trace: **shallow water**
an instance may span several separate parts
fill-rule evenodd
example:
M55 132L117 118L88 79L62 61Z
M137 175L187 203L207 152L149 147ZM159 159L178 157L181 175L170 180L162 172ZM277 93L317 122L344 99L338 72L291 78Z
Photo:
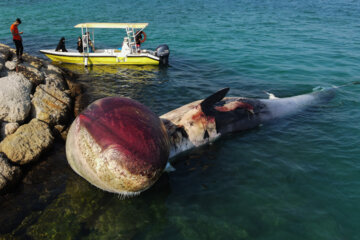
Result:
M290 118L245 132L228 135L211 145L202 147L180 156L174 165L177 170L163 176L156 185L136 198L122 200L118 196L98 190L76 175L67 165L63 147L59 144L38 167L41 175L32 174L24 180L25 184L14 192L0 198L0 232L6 240L11 237L41 239L359 239L360 197L360 129L359 86L354 85L339 89L335 98L330 102ZM223 87L230 87L230 96L266 98L265 90L282 97L311 92L316 86L325 87L359 81L360 35L358 20L360 16L360 4L356 1L339 0L329 1L287 1L283 0L251 1L139 1L135 3L122 1L12 1L0 1L0 42L12 45L9 28L15 17L23 18L19 28L23 33L25 52L40 56L39 49L55 48L60 37L66 36L68 48L74 48L79 31L72 27L81 22L150 22L146 32L149 38L142 47L152 49L165 42L171 47L170 64L169 68L147 67L95 67L87 69L69 65L62 65L80 74L79 81L86 84L91 101L106 96L122 95L138 100L160 115L189 102L203 98ZM95 31L99 47L118 47L123 36L115 31Z

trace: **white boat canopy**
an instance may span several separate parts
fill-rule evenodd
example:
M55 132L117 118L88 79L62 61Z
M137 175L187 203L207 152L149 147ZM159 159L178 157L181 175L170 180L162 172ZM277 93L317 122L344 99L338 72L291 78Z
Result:
M74 26L76 28L116 28L127 29L129 28L142 29L146 28L148 25L148 23L81 23Z

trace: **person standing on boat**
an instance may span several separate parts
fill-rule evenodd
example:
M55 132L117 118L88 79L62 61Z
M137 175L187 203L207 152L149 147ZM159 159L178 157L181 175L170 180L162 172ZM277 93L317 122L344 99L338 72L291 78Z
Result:
M22 61L23 49L22 39L21 34L23 34L23 32L19 32L18 29L18 25L21 24L21 21L18 17L15 22L11 25L10 30L12 34L14 43L15 43L16 49L17 60L20 61Z
M77 49L81 54L83 51L83 45L82 41L81 36L78 37L77 45Z
M90 33L88 32L86 32L86 34L82 36L82 40L83 48L85 52L89 52L89 47L88 49L90 38Z
M90 52L95 52L95 48L93 43L90 39L89 41L89 45L88 43L89 49L88 47L89 51Z
M145 32L141 31L139 32L138 30L135 34L135 39L137 48L140 48L141 47L141 43L145 42L146 38L146 36Z

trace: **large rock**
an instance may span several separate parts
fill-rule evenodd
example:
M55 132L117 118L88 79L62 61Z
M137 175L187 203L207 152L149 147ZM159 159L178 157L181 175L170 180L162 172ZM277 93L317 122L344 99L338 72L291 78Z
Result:
M45 80L45 84L47 85L51 85L57 88L62 91L64 91L66 88L66 86L64 81L61 75L59 74L49 73L51 74L46 74Z
M5 63L5 67L10 71L14 71L16 69L16 65L17 65L15 61L6 61Z
M7 77L0 78L0 120L11 122L20 122L25 120L29 113L31 109L31 102L30 95L32 87L32 83L27 80L22 74L14 73L10 73Z
M4 190L8 189L15 185L19 182L21 175L21 171L20 167L10 164L7 158L1 154L0 155L0 193Z
M0 72L2 71L9 56L10 52L9 47L5 45L1 44L0 45Z
M4 67L5 59L5 54L4 54L0 52L0 73Z
M84 86L80 83L76 82L71 79L67 78L65 78L66 83L71 93L71 97L76 98L74 97L82 95L85 91Z
M18 65L18 72L22 73L27 79L37 86L38 85L43 83L45 79L45 77L43 73L36 68L27 63L22 64Z
M87 95L83 85L80 83L74 81L70 78L76 78L76 77L73 73L69 73L70 76L65 78L66 83L70 91L71 97L76 100L74 102L73 109L75 117L90 103L90 99L88 95Z
M29 65L39 70L40 70L43 65L42 61L40 59L33 57L30 58L29 56L28 61ZM24 59L27 60L27 58Z
M57 124L65 123L68 119L71 107L71 98L67 92L62 91L53 85L46 85L42 84L37 87L32 102L33 106L32 111L32 116L49 124L53 126Z
M0 59L2 58L4 62L7 60L8 60L10 53L10 47L6 45L0 43L0 52L2 57Z
M6 60L5 54L1 52L0 53L0 62L4 63Z
M64 79L64 72L59 68L53 65L49 64L43 67L41 71L45 73L45 84L53 85L60 89L60 90L64 90L67 89L65 80Z
M22 57L24 61L22 65L27 67L31 67L36 69L39 70L41 69L44 64L43 60L40 59L40 58L32 56L26 53L24 53ZM16 56L16 50L12 48L9 47L9 54L13 56Z
M48 72L56 73L62 75L63 73L63 71L59 68L51 64L47 64L49 65L46 65L47 71Z
M30 123L20 126L15 133L7 136L0 144L0 151L6 154L6 155L12 162L23 165L33 161L37 160L40 155L46 150L50 147L53 142L54 138L50 129L47 124L37 119L33 119Z

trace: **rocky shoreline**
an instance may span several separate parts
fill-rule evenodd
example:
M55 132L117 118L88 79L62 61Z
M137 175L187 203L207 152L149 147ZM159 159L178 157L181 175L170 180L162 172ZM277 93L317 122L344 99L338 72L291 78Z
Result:
M75 115L80 111L79 102L83 87L75 82L76 76L70 72L66 71L43 60L26 54L24 54L22 63L17 63L14 58L15 54L15 50L4 44L0 44L0 140L0 194L10 191L18 186L25 173L46 151L52 147L56 138L65 140L68 128Z

